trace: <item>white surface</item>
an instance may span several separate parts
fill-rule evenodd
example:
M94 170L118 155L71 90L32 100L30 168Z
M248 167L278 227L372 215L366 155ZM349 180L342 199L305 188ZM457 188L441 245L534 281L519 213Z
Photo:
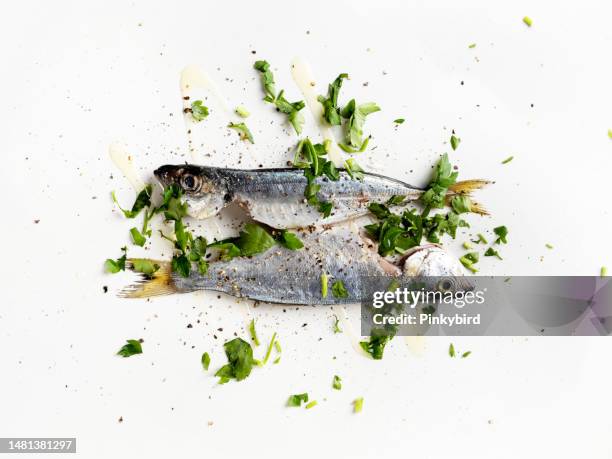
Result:
M453 339L456 348L474 352L467 360L450 360L446 354L449 338L427 339L424 351L416 356L400 338L391 343L383 361L370 361L354 353L346 336L331 333L332 313L328 308L283 308L260 306L252 310L264 342L277 330L283 347L282 363L257 370L246 381L219 386L198 364L202 351L212 352L212 370L224 361L222 343L236 334L246 336L246 304L206 293L143 301L124 301L113 295L129 278L102 273L103 259L118 256L131 224L114 211L108 193L115 188L123 203L133 200L133 190L107 157L108 145L125 141L143 178L149 180L153 169L161 164L189 160L178 78L183 66L196 63L213 77L232 107L244 103L253 114L248 120L258 143L249 148L224 127L230 118L217 108L193 135L203 162L236 166L239 150L243 166L284 164L297 138L270 106L263 104L259 80L251 66L256 57L271 61L279 88L285 88L290 101L300 97L290 75L289 62L299 54L311 63L321 92L340 71L351 75L340 96L376 101L384 110L368 118L367 131L373 133L370 167L421 185L438 155L447 150L451 128L463 141L451 156L462 177L488 177L498 183L479 195L494 217L471 218L473 234L504 223L510 230L510 244L503 248L504 262L486 258L479 264L484 274L598 274L600 266L612 264L609 170L612 166L612 143L606 133L612 127L610 2L513 2L493 7L491 2L473 1L458 9L455 2L342 2L87 2L14 2L5 6L0 22L0 46L4 63L0 88L3 160L0 175L4 187L2 289L0 316L0 436L77 436L80 457L311 457L374 457L397 453L410 457L610 457L609 431L610 339ZM144 338L144 355L124 360L113 355L127 338ZM306 391L320 404L308 411L283 407L289 394ZM352 415L350 401L365 396L363 413ZM334 373L344 378L341 393L330 389ZM392 119L405 117L407 122L395 130ZM521 22L526 14L535 21L530 29ZM309 113L306 134L316 135ZM157 239L149 253L159 255L161 244ZM510 154L516 158L508 166L499 163Z

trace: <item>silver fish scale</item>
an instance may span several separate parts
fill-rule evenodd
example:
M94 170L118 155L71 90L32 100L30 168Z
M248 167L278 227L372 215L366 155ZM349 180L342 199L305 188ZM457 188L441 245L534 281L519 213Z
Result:
M351 303L359 302L361 298L362 278L366 276L386 276L385 272L380 264L382 259L376 252L376 248L366 242L358 235L346 229L333 229L322 233L303 235L302 240L305 248L295 251L276 246L264 253L250 258L239 257L231 260L210 263L208 275L202 276L194 271L188 279L173 274L173 279L178 292L189 292L197 290L215 290L235 296L271 303L301 304L305 305ZM333 297L331 285L336 280L341 280L349 294L348 298L341 299ZM329 276L329 289L327 298L322 297L321 276L324 272Z

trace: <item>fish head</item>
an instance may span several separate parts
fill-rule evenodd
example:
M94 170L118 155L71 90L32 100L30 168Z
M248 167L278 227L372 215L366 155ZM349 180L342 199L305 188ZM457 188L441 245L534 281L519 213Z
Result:
M188 215L198 219L203 219L216 215L227 203L228 188L224 179L214 168L203 168L198 166L184 164L186 165L166 165L161 167L154 171L154 174L164 188L173 185L177 185L183 192L184 198L188 208Z
M401 262L404 277L417 278L425 283L425 286L428 290L437 291L465 292L474 290L474 285L465 276L461 265L457 259L438 245L434 244L426 244L412 249L405 254Z

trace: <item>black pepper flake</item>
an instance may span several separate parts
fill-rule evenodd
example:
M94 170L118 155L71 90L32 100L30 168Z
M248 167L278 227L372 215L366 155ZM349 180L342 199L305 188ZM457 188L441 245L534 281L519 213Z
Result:
M104 287L102 288L104 293L107 293L108 291L108 286L104 285L106 286L102 286Z

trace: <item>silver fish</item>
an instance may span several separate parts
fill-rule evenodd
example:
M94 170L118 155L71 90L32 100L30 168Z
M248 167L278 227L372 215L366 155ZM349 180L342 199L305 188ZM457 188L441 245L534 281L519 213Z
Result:
M448 283L455 284L462 274L462 269L456 258L451 256L438 246L430 244L414 248L397 263L392 263L380 256L374 243L345 228L333 228L322 232L302 235L303 249L295 251L276 246L261 254L249 258L240 257L227 261L211 261L207 275L200 275L195 269L187 279L171 271L170 262L155 261L161 268L151 277L144 277L140 282L126 288L119 295L130 298L140 298L177 293L187 293L200 290L209 290L221 292L237 297L270 303L306 305L328 305L361 302L365 281L371 278L392 280L404 277L441 276ZM349 295L345 298L337 298L332 293L332 283L341 280ZM329 292L325 298L322 294L322 275L324 280L329 278Z
M332 214L325 219L317 208L307 203L303 195L307 182L302 169L288 168L245 170L187 165L165 165L155 170L155 175L164 187L175 183L183 189L190 216L201 220L217 214L226 206L236 201L253 219L277 229L304 228L315 225L325 225L337 223L367 214L369 204L375 202L383 203L395 195L406 196L405 203L416 201L425 190L389 177L365 172L363 180L353 180L345 170L339 170L340 179L334 182L325 176L316 178L316 183L321 187L317 197L323 201L332 201L333 207ZM449 189L449 196L459 193L468 193L489 183L482 180L471 180L457 183ZM486 213L477 205L473 205L473 212Z

